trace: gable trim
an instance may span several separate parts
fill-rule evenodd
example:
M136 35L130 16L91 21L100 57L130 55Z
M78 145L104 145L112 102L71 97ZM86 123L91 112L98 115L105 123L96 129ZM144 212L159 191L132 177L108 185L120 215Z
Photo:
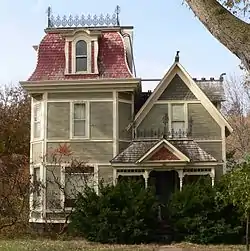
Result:
M232 134L233 129L223 116L212 103L191 77L187 72L182 65L178 63L174 63L157 86L151 95L144 104L138 112L135 117L134 123L137 128L153 106L160 96L169 85L177 73L178 75L191 91L213 118L221 127L221 123L222 124L227 127Z
M140 163L148 157L158 148L162 145L165 145L168 150L179 158L179 160L171 160L168 162L190 162L190 159L175 147L166 140L164 139L160 141L148 151L138 160L137 159L136 163ZM157 161L152 161L155 162L159 162Z

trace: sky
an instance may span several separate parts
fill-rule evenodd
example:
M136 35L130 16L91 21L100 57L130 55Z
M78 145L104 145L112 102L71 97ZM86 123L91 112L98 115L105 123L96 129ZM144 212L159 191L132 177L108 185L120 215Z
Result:
M120 17L121 25L125 26L130 25L134 26L134 54L137 77L146 78L162 78L173 62L177 50L180 50L180 62L192 76L199 78L204 77L208 78L213 77L218 78L221 73L227 73L227 76L241 74L239 68L240 60L214 38L199 21L185 4L183 5L183 0L143 0L93 0L89 1L77 0L20 0L16 1L4 0L0 0L1 5L0 26L1 35L0 46L0 85L14 84L27 79L33 71L36 65L36 54L32 46L39 44L44 34L44 30L47 25L47 19L46 8L51 5L53 14L65 15L113 13L118 4L121 9ZM148 83L143 86L143 89L153 89L156 83Z

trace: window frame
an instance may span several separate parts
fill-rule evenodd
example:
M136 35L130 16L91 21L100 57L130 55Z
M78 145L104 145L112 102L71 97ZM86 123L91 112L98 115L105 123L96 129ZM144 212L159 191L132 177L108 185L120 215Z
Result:
M92 58L91 37L90 37L86 35L82 34L79 36L75 37L75 39L71 41L72 43L71 62L72 70L72 74L90 74L91 72L91 64ZM85 71L76 71L76 46L79 41L85 41L87 46L87 70Z
M174 139L174 135L172 135L173 126L173 122L182 122L184 123L184 127L185 137L187 137L188 125L188 108L187 103L183 102L175 102L171 103L168 103L168 120L169 118L168 128L170 133L170 137L173 137ZM184 120L173 120L173 106L176 106L174 105L178 106L182 105L183 107L183 112Z
M41 141L44 135L44 121L43 117L44 111L43 112L44 107L43 106L43 102L41 101L35 101L32 97L31 110L31 138L32 142ZM35 121L35 112L36 106L40 106L40 113L39 120L37 121ZM35 128L37 127L34 125L38 123L40 123L40 132L38 137L35 136Z
M38 205L36 206L34 205L35 199L35 193L34 189L30 195L30 207L31 211L40 212L42 209L43 190L43 188L41 187L39 187L39 193L37 195L37 199ZM36 165L32 165L31 168L31 180L32 186L35 186L35 180L36 174L35 176L36 170L37 168L39 173L39 178L38 183L42 184L42 174L43 170L42 165L38 164Z
M88 70L88 56L89 52L88 49L88 45L86 41L82 39L80 40L78 40L75 45L76 49L75 50L75 69L76 73L83 72L87 72ZM82 58L85 59L86 57L86 70L82 70L78 71L77 68L77 60L78 58ZM86 47L86 54L77 54L77 46L79 42L84 42Z
M89 101L81 101L77 100L79 101L72 101L70 105L70 139L89 139L90 126L89 123L90 122L89 117L90 112L89 107ZM85 135L83 136L75 136L74 133L75 118L74 117L74 105L77 104L85 104Z

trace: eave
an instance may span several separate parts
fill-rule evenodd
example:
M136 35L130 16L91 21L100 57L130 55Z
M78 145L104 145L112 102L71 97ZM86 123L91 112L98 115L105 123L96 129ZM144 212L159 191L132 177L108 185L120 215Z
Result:
M20 81L21 86L30 93L33 93L56 90L57 91L73 91L97 89L104 90L113 90L134 91L139 85L142 79L138 78L134 78L130 79L126 78L124 79L92 79L70 80L54 80L32 81Z

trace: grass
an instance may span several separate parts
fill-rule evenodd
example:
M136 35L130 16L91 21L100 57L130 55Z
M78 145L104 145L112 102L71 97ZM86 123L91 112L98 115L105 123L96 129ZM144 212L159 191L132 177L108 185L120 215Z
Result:
M18 240L0 240L0 251L66 251L64 250L71 251L131 251L155 251L159 250L164 251L167 247L171 247L182 248L186 251L198 251L196 250L203 251L240 251L244 250L242 246L205 246L186 244L180 244L169 246L145 245L130 246L124 245L104 245L91 243L81 240L76 240L64 241L58 240L54 241L50 240L29 240L22 239Z

